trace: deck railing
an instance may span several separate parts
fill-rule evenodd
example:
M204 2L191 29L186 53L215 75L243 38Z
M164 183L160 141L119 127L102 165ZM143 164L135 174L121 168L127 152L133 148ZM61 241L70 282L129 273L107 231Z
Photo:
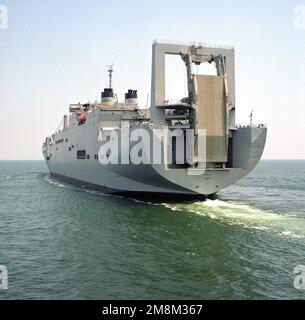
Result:
M153 44L157 43L160 44L179 45L192 46L199 46L211 48L222 49L228 49L233 50L234 48L233 46L223 45L207 43L202 42L190 41L189 42L185 41L176 41L156 39L154 41L153 39Z
M236 128L266 128L267 126L267 124L263 123L259 124L249 123L238 123L240 124L236 124Z

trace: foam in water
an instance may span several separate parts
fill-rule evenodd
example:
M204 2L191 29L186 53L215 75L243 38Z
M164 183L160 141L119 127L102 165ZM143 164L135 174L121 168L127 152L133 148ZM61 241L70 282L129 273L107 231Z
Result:
M183 204L178 204L172 205L168 204L164 205L174 211L184 211L219 220L230 225L238 225L246 228L257 229L255 230L266 231L271 230L285 236L300 238L305 238L305 219L302 217L293 215L276 213L268 211L264 211L245 204L219 200L220 199L212 200L209 199L205 201Z

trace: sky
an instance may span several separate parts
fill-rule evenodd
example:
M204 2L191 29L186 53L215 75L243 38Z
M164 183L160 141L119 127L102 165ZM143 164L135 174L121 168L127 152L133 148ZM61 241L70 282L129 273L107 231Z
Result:
M254 109L253 122L268 124L268 134L263 159L305 159L305 8L305 0L243 0L213 2L206 0L130 0L126 1L118 0L54 0L50 1L28 0L0 0L0 14L2 4L7 10L7 28L0 28L0 101L1 119L0 160L42 159L41 147L45 137L51 135L67 112L70 103L94 101L107 84L106 65L114 63L115 67L113 85L121 101L127 89L137 89L141 106L145 107L150 88L151 66L151 44L154 39L167 39L175 41L200 41L210 44L234 46L236 62L236 120L240 123L248 122L250 110ZM179 59L167 59L166 97L170 99L185 97L186 87L183 81L184 67Z

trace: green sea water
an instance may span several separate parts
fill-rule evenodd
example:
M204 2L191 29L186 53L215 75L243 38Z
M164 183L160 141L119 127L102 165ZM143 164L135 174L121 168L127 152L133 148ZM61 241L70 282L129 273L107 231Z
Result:
M216 199L196 202L156 203L107 195L75 187L50 178L43 161L0 161L0 264L8 268L8 290L0 290L0 299L218 299L305 299L305 292L294 288L294 267L301 264L305 265L305 161L262 161L250 175L219 193Z

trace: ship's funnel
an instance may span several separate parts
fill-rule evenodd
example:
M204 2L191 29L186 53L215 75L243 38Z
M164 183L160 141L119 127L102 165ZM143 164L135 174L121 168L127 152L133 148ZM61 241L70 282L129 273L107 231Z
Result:
M137 90L128 89L128 91L129 92L125 93L125 103L128 104L132 105L136 105L138 104L137 95Z
M101 104L104 106L108 106L113 105L114 101L114 96L113 89L111 88L104 88L104 90L101 94Z

